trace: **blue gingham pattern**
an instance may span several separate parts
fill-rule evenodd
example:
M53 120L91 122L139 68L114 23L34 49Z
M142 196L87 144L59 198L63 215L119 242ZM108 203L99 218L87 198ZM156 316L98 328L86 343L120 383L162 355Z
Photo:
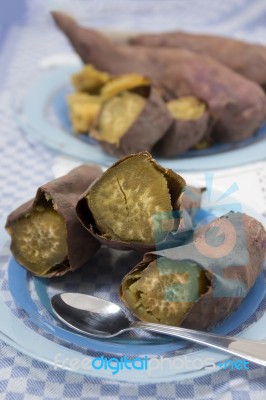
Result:
M28 1L27 26L14 26L8 33L1 52L0 61L1 78L0 83L0 155L0 185L1 189L0 204L0 216L4 218L9 211L28 198L33 196L37 187L44 182L52 178L56 154L41 144L24 137L17 127L13 112L15 103L18 107L28 86L43 72L38 68L40 60L47 56L71 52L70 48L61 34L54 29L47 12L49 4L62 6L62 1L42 2ZM108 382L100 379L86 377L65 371L56 371L44 364L21 354L0 341L0 400L67 399L75 398L97 400L101 398L110 400L114 399L129 400L141 399L150 400L154 399L169 400L178 398L185 399L260 400L266 397L265 369L252 365L249 371L220 371L214 374L180 383L136 384ZM72 12L82 21L96 27L138 30L158 30L179 28L209 31L234 35L263 43L266 36L265 21L262 16L266 9L264 0L233 0L229 2L212 2L208 0L193 0L189 2L169 0L162 1L148 0L137 1L127 0L91 0L90 2L65 0L63 7ZM10 307L14 307L8 288L6 268L9 256L8 246L0 251L0 295ZM266 194L266 177L261 171L260 180ZM99 284L99 295L104 288ZM18 318L21 313L17 310Z

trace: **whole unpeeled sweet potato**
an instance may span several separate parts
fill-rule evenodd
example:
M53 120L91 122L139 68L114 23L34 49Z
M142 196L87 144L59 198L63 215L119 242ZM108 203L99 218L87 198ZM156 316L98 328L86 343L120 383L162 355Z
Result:
M120 290L121 298L132 312L139 318L144 321L152 322L203 330L210 328L227 317L239 306L259 275L265 259L266 249L266 233L261 223L245 214L239 213L229 213L224 216L215 220L194 233L193 240L185 245L146 254L141 262L123 278Z
M164 47L171 47L181 49L186 49L201 54L205 54L222 63L240 74L266 88L266 47L261 45L248 43L238 39L227 38L218 36L203 34L195 34L179 31L166 33L156 34L146 34L137 36L130 39L130 44L141 46Z
M65 14L58 12L53 12L53 17L57 25L66 35L84 62L92 64L97 68L113 75L128 73L138 73L150 77L154 84L162 88L166 97L172 99L182 96L192 95L204 101L207 105L213 120L212 138L217 141L236 141L244 139L254 134L261 125L266 115L266 98L262 89L256 84L250 81L213 59L187 50L179 49L169 49L124 45L114 43L94 30L80 27L74 19Z

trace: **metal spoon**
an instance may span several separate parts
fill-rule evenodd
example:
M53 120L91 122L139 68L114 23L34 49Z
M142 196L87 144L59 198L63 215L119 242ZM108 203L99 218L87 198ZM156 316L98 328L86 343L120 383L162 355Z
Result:
M51 303L53 310L58 318L65 324L71 328L81 333L102 338L109 338L114 337L126 331L139 328L150 331L177 337L181 338L217 349L240 357L260 365L266 366L266 341L260 341L245 339L238 337L222 336L211 333L198 331L177 327L145 322L130 322L126 317L122 309L117 305L111 302L95 297L88 295L76 293L62 293L56 295L51 299Z

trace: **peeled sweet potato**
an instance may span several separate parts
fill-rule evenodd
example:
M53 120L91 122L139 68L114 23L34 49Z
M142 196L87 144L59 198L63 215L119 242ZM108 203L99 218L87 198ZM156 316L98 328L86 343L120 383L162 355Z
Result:
M85 65L83 69L79 72L72 75L71 80L73 85L77 91L82 92L86 92L90 94L99 94L100 91L103 85L105 85L111 78L109 75L96 69L91 65Z
M123 278L120 289L121 298L132 312L139 318L144 321L159 323L201 330L205 330L210 328L227 317L239 306L257 278L262 268L266 253L266 232L262 225L256 220L244 214L231 212L217 219L195 232L193 240L182 246L145 254L144 259Z
M150 79L147 78L142 75L136 74L125 74L127 75L122 75L114 78L109 82L102 87L101 94L101 95L105 101L106 100L122 92L127 91L133 90L137 91L137 88L142 88L144 87L148 89L150 88L151 83Z
M193 95L206 103L213 121L212 137L214 141L232 142L244 139L254 134L266 117L266 98L262 89L255 83L247 79L210 57L182 49L157 48L125 45L114 43L94 30L80 27L74 19L65 14L58 12L52 12L53 17L58 27L62 30L84 62L92 64L97 68L113 75L132 73L142 74L149 77L155 86L162 88L165 96L172 99L183 96Z
M90 133L90 136L97 140L104 150L110 154L119 157L146 150L149 151L163 136L173 122L173 119L169 113L165 104L159 95L156 90L151 89L149 96L145 98L135 93L127 92L120 93L113 97L103 104L99 113L98 122L95 130Z
M90 95L86 93L75 92L68 95L67 100L68 107L71 123L74 132L79 133L88 133L91 128L94 127L100 110L102 101L101 97L96 95Z
M168 47L182 49L186 49L197 53L209 56L225 65L235 71L260 85L266 90L266 47L261 45L248 43L238 39L228 38L218 36L203 34L195 34L179 31L166 33L156 34L146 34L131 38L130 43L137 46Z
M17 261L35 275L44 277L61 276L82 266L87 260L93 256L100 246L99 242L82 226L77 217L75 211L76 204L80 196L95 179L101 176L102 172L99 167L90 165L83 165L74 169L66 175L42 185L37 191L35 198L27 202L16 209L7 217L6 228L11 237L11 251Z
M190 149L207 136L208 131L209 115L206 105L201 101L192 96L185 96L167 103L167 107L174 120L174 122L160 141L154 146L153 151L157 155L165 157L173 157Z
M148 152L142 152L124 158L114 164L83 194L76 207L77 214L81 222L99 241L107 246L124 250L136 249L144 251L155 248L157 244L167 241L168 234L178 231L180 220L180 215L179 211L183 192L185 188L185 182L182 177L170 170L162 167L154 161Z

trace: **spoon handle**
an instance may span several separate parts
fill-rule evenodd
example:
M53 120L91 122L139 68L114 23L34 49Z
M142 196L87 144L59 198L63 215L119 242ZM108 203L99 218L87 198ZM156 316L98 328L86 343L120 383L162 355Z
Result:
M266 341L259 341L235 337L223 336L211 333L192 330L184 328L143 322L133 322L131 325L132 328L139 328L181 338L217 349L240 357L244 359L266 367Z

